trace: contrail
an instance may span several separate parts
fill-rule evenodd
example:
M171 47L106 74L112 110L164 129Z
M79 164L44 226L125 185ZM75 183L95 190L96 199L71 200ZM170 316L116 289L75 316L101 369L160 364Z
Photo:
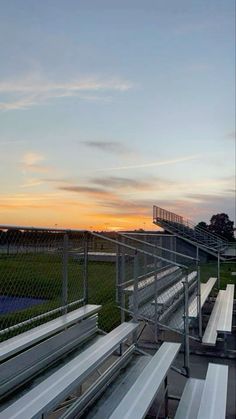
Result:
M194 156L190 156L182 157L170 160L159 161L148 163L141 164L137 165L133 165L116 167L107 168L101 169L97 169L97 171L104 171L121 170L125 170L141 168L151 167L169 165L174 164L182 162L196 159L200 157L199 155L192 155Z

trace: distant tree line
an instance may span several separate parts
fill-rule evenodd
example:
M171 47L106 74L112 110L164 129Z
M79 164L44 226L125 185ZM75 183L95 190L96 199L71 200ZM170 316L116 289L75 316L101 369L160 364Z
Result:
M220 213L212 216L210 220L210 224L205 223L207 222L202 221L197 224L195 228L196 229L200 228L217 235L229 241L235 241L234 232L235 231L234 226L234 222L230 220L228 215L224 213Z

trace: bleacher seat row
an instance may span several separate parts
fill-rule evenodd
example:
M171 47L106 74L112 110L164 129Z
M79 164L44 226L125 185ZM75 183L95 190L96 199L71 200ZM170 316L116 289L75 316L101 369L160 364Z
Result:
M163 383L167 386L166 377L176 358L181 347L180 343L164 342L153 357L139 354L136 350L136 346L133 342L133 335L137 330L140 324L132 322L124 322L106 335L99 336L97 326L97 314L101 307L93 305L87 305L10 339L2 344L0 350L1 361L0 368L2 402L0 412L0 419L25 419L40 418L57 409L57 417L65 419L71 419L92 404L88 417L96 418L127 419L140 419L145 417ZM206 381L188 379L185 389L176 414L176 418L221 418L225 409L227 385L227 367L214 365L209 365ZM124 376L119 386L115 386L115 391L107 397L103 405L97 408L95 402L112 381L115 384L122 372ZM96 380L90 377L101 366L108 362L104 372ZM79 395L78 390L86 380L90 381L90 387ZM206 416L209 410L213 400L217 400L220 393L222 402L218 407L218 401L210 411L211 415ZM191 390L196 397L190 398L186 408L186 401ZM183 415L184 410L194 412L194 416ZM128 367L131 363L133 370L130 376ZM17 387L19 395L11 394ZM62 356L63 362L58 362ZM142 363L142 369L137 366ZM68 403L62 404L67 399ZM217 415L220 411L221 416Z

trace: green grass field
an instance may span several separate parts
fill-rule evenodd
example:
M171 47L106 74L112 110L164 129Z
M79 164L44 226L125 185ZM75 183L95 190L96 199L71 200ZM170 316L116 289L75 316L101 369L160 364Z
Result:
M14 297L22 297L39 298L43 300L42 304L38 304L29 308L0 316L0 324L1 330L5 328L56 308L62 305L62 260L60 256L44 254L23 254L11 256L4 256L0 258L0 295L4 295ZM102 304L102 309L99 314L99 326L103 329L107 331L111 330L115 325L119 324L120 314L115 302L115 280L116 276L114 263L96 262L89 262L88 267L88 303ZM72 302L83 298L84 267L82 261L76 261L70 258L68 262L68 302Z

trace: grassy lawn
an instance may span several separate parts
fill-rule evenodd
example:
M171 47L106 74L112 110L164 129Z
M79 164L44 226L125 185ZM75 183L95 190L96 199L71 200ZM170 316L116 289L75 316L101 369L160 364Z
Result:
M29 308L0 316L0 328L3 329L12 325L56 308L62 305L62 260L59 255L51 254L17 254L19 255L5 256L0 257L0 295L15 297L22 297L39 298L43 300L42 304L38 304ZM88 269L88 287L89 303L99 304L103 307L99 314L99 326L103 329L107 331L111 330L115 325L119 323L120 315L115 302L115 264L102 262L89 262ZM71 302L83 298L83 263L69 258L68 267L68 301Z

